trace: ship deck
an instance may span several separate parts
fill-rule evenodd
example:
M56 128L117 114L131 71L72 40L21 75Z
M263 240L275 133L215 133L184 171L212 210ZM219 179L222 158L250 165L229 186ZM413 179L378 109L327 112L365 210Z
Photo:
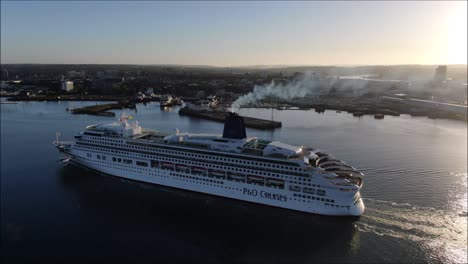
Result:
M132 137L133 140L141 141L147 143L153 143L169 145L174 146L188 147L203 150L216 151L220 150L213 150L207 145L199 144L195 144L187 142L173 143L163 143L164 136L165 137L172 134L166 133L154 130L148 130L144 129L142 133L136 136ZM266 156L262 155L260 151L251 151L248 147L246 149L236 154L246 155L256 157L262 157L271 159L291 161L302 161L304 157L309 154L309 150L300 155L296 155L288 157L276 156Z

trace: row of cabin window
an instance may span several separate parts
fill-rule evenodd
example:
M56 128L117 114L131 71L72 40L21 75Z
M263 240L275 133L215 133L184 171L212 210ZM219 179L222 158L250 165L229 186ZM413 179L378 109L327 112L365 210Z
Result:
M122 142L121 140L117 140L108 138L102 138L99 140L98 141L99 142L103 141L101 140L107 141L119 143L123 143ZM96 140L95 141L92 137L91 139L83 138L84 140L91 141L95 142ZM86 136L86 133L85 134Z
M309 195L298 194L294 193L293 196L296 197L305 198L315 200L324 201L326 202L335 203L335 201L330 199L321 198Z
M92 138L84 138L80 139L83 141L87 141L97 143L104 143L111 142L120 143L118 144L114 144L108 143L112 145L124 146L120 144L123 144L124 142L120 140L116 140L104 138L100 138L97 140L91 137ZM103 142L104 141L106 142Z
M239 172L239 171L241 172L255 174L259 174L271 176L271 174L269 173L259 172L254 170L252 171L248 171L244 169L234 168L233 169L234 171ZM209 164L196 163L192 165L205 166L211 167L209 165ZM152 167L157 167L157 165L158 161L154 160L151 160L151 163L155 165L153 166L152 164ZM168 159L168 161L175 162L180 162L180 161L172 159ZM215 168L220 169L226 169L225 167L215 166L214 166ZM309 181L310 181L310 179L306 179ZM275 176L274 174L273 177ZM191 165L190 163L189 165ZM174 166L173 164L172 166ZM304 180L306 180L305 178Z
M223 163L213 162L216 164L221 164L225 166L231 166L232 164L227 163ZM179 160L169 159L167 161L180 162ZM268 176L272 176L270 173L267 173L263 172L260 174L264 174ZM206 166L206 164L198 163L195 164L201 166ZM120 153L125 154L125 152L117 151L113 151L111 152L116 152ZM243 169L235 168L233 169L237 171L242 170ZM274 171L278 173L284 173L284 172L273 170ZM310 179L303 179L304 181L306 180L310 182ZM207 161L205 161L201 160L201 162L207 163ZM258 168L253 168L255 170L258 170ZM281 177L283 176L277 175L276 176L279 177L277 176ZM223 168L218 166L217 168ZM199 160L195 160L193 161L197 161ZM251 167L247 167L250 168L252 169ZM154 153L153 155L155 155ZM149 157L148 155L147 157ZM272 175L274 176L276 175ZM157 157L157 154L156 155Z
M146 167L149 165L145 162L137 161L137 165L140 166ZM151 160L151 167L155 168L156 166L157 168L157 162L159 161ZM133 161L124 159L124 163L131 164L132 162ZM117 158L119 159L113 158L113 162L114 161L116 161L121 162L121 158ZM245 172L245 170L235 168L236 171L238 171L240 170ZM268 173L268 176L270 176L270 173ZM170 160L173 161L177 161L175 160ZM217 168L220 168L218 165ZM201 165L203 164L199 164L197 165ZM265 174L267 173L263 173L261 174ZM309 181L311 180L309 179L308 179ZM149 157L148 155L147 157ZM298 188L300 188L299 186Z
M159 167L159 161L153 160L151 160L150 163L152 168L156 168ZM146 167L149 165L145 162L143 162L137 161L137 165L145 167ZM284 185L280 185L282 186L277 186L280 187L282 190L284 187ZM120 158L118 158L119 163L120 162ZM129 162L131 163L130 159ZM219 168L219 166L216 167ZM125 158L124 161L125 163ZM200 165L202 164L197 164ZM115 159L114 157L113 159ZM174 166L173 164L172 166Z
M159 150L159 149L156 151L172 154L187 155L186 153L178 152L171 152L164 150ZM270 167L274 167L277 168L288 169L287 167L276 165L272 165L268 163L263 164L263 165L267 164L269 168ZM233 160L222 158L215 157L214 159L219 160L220 159L224 161L228 161L233 162ZM190 154L190 156L202 157L205 158L209 157L209 156ZM241 162L245 164L258 165L258 162L253 163L244 161ZM150 150L152 149L146 148L130 146L133 148L136 148L146 150ZM298 176L303 176L303 174L299 173L293 173L295 172L291 173ZM301 170L298 168L289 168L289 170ZM275 170L271 170L279 173L283 173L285 172ZM230 165L230 164L223 163L219 163L219 164ZM116 144L111 144L114 145Z
M322 196L326 196L326 191L321 189L317 189L317 190L311 188L305 187L303 187L303 191L304 193L315 194ZM301 187L300 186L290 185L289 189L292 191L299 192L301 191Z
M129 145L138 145L149 146L152 148L143 147L139 146L135 148L146 150L153 150L156 148L158 152L167 153L171 153L179 155L186 155L205 158L209 158L210 156L201 155L195 154L189 153L191 154L187 154L187 152L178 152L165 150L158 146L153 146L145 144L134 142L128 142ZM300 171L303 170L300 168L289 168L282 165L271 164L269 163L264 163L263 166L270 167ZM228 159L219 157L220 154L214 154L216 159L218 160L229 161L233 161ZM253 165L259 165L259 162L242 161L244 162L242 163ZM298 166L300 165L288 163L289 166ZM239 157L239 158L235 157L238 159L243 159ZM190 152L194 152L192 151L187 151Z
M187 154L180 152L171 152L164 150L156 150L159 152L163 152L165 153L177 155L177 154L185 156L191 156L201 158L211 158L217 160L221 160L230 162L234 162L234 160L227 159L223 158L214 157L204 156L193 154ZM213 161L210 163L214 163L227 166L231 166L233 165L229 163L217 162L213 162ZM253 165L258 165L257 161L255 164L250 162L242 161L240 159L239 163L241 163ZM132 146L132 148L142 149L144 150L155 151L150 149L146 148ZM292 174L298 176L303 176L303 174L299 173L291 172L287 172L288 174ZM284 174L285 172L278 170L269 170L278 173L282 173ZM192 161L207 162L206 160L202 160L192 159ZM279 167L279 165L272 165L272 167ZM248 167L253 169L257 169L259 168L252 167ZM291 168L289 169L300 170L297 168ZM282 169L285 166L281 166ZM264 163L267 164L269 163Z
M196 180L209 182L211 183L224 184L224 182L210 179L194 177L195 176L191 176L180 174L180 175L178 174L170 173L171 176L176 176L185 178L194 179Z
M266 184L264 183L260 184L263 186L265 184L267 187L277 187L281 189L284 189L284 183L282 184L275 184L269 183L267 182ZM155 168L158 167L159 163L158 161L152 160L151 161L151 167ZM200 175L212 177L217 177L212 175L211 176L208 172L203 174L197 174ZM233 179L229 177L229 173L227 179L229 180L233 180ZM247 181L248 184L255 183L253 182ZM171 170L174 170L174 166L172 166ZM242 181L245 181L245 176L244 174L244 180ZM164 169L164 165L162 168ZM197 179L199 178L193 177ZM176 171L178 171L177 168ZM222 177L225 178L225 176ZM188 175L187 177L189 177Z
M112 160L114 162L122 162L128 164L132 164L132 160L119 158L113 157ZM140 161L136 161L136 165L146 167L148 167L148 163ZM157 167L159 163L158 161L152 160L151 163L151 167ZM99 159L106 160L106 157L107 156L98 154L97 157ZM284 187L284 185L280 185L279 188L283 189ZM248 181L247 183L252 183ZM271 186L273 186L272 184Z
M98 154L97 157L97 159L101 160L102 158L102 160L106 160L106 156L104 155L102 155L102 156Z

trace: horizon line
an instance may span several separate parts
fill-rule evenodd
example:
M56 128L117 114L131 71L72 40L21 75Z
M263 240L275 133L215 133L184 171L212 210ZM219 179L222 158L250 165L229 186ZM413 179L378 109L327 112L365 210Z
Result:
M278 68L285 67L351 67L374 66L437 66L441 65L452 66L468 66L468 63L452 63L420 64L416 63L408 64L269 64L247 65L243 65L223 66L219 65L199 64L167 64L163 63L159 64L145 64L123 63L0 63L0 65L110 65L133 66L169 66L192 67L201 67L224 68L250 68L255 67L259 68L264 67L274 67Z

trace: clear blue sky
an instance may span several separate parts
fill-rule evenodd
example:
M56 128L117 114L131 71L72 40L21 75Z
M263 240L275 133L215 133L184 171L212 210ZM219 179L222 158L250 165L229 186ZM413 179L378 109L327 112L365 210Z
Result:
M116 2L106 1L90 2L43 1L35 2L1 1L1 63L111 63L134 64L189 64L229 66L242 65L267 65L290 64L312 65L391 64L419 64L466 63L467 35L467 2L246 2L138 2L124 1Z

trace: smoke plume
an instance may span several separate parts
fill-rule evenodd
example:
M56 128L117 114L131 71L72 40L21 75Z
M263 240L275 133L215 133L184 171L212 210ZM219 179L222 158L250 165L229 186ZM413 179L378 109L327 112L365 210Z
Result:
M319 74L308 72L304 74L299 74L287 81L273 81L268 84L255 86L253 91L240 97L231 104L231 111L237 111L242 107L270 98L274 98L278 100L289 101L294 99L320 95L337 96L358 97L367 94L381 94L406 93L411 96L422 97L429 95L437 95L446 98L466 98L466 85L461 85L460 81L453 81L440 83L434 82L434 71L435 67L409 66L382 66L356 67L335 69L319 72ZM464 71L466 75L466 67Z
M364 82L357 80L353 80L347 81L344 85L339 83L340 79L334 77L320 78L313 73L309 72L298 76L287 82L277 82L273 81L266 85L256 85L253 90L253 91L240 97L232 103L231 108L232 111L236 111L243 106L249 105L267 98L269 97L273 97L277 99L287 100L291 100L295 98L302 98L308 95L328 94L332 89L337 90L343 90L347 89L353 92L364 87Z

